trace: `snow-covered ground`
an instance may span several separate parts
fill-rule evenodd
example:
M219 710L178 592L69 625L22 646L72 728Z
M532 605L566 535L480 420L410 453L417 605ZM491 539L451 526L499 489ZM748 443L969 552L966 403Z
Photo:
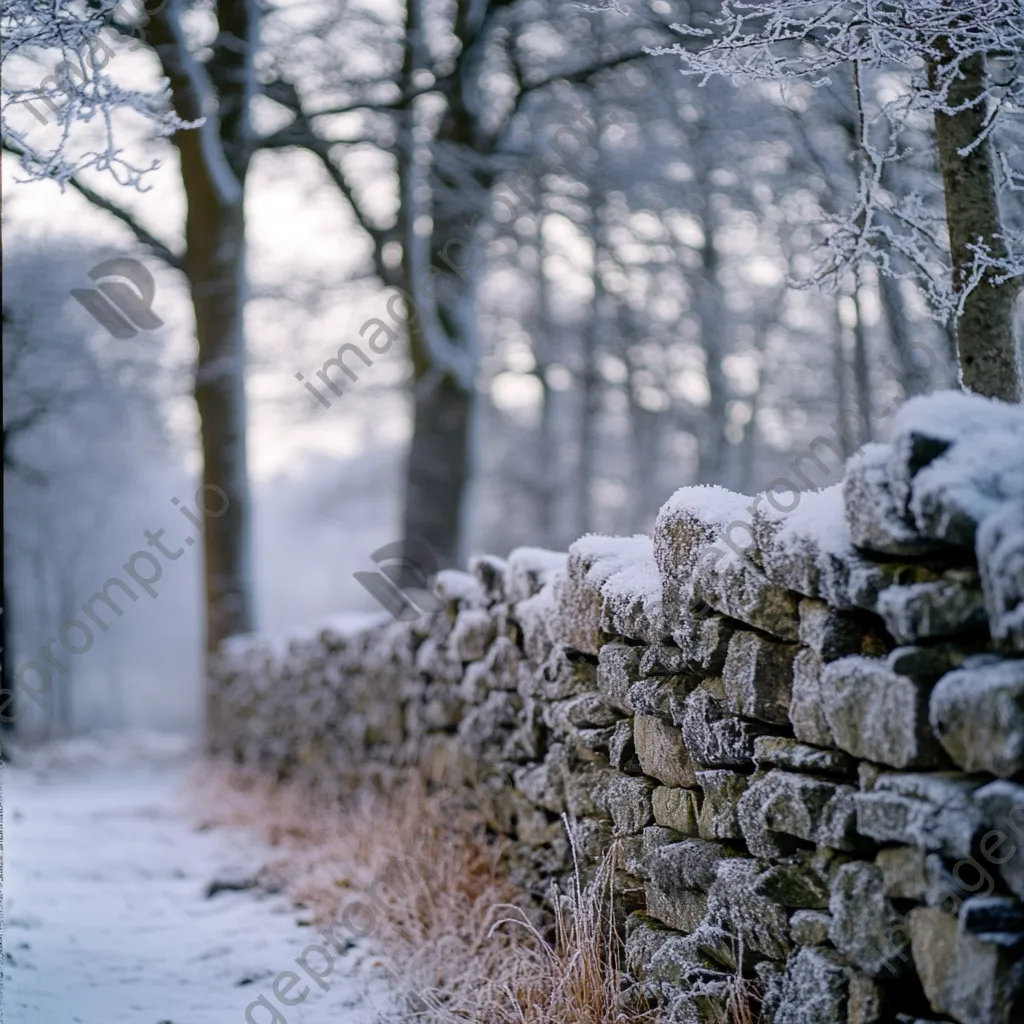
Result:
M3 767L3 883L5 972L1 1018L4 1024L246 1024L248 1007L263 995L264 1003L248 1010L250 1024L368 1024L387 1007L386 988L370 957L357 947L334 957L333 972L313 953L306 956L314 971L323 970L326 992L301 972L295 962L305 947L324 940L299 920L284 896L258 895L253 891L223 891L206 898L210 881L248 879L271 855L248 831L235 829L197 830L187 812L189 774L195 762L182 740L138 736L130 740L76 741L36 752ZM274 978L290 969L302 975L298 984L282 979L278 989L292 1001L308 986L308 997L291 1007L274 997Z

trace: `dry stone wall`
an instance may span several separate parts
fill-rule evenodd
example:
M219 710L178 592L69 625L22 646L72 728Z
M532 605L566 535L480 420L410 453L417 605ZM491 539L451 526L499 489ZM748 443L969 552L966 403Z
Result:
M850 460L841 486L797 495L785 480L755 498L712 487L683 487L662 507L652 538L583 537L566 554L530 549L474 560L469 573L442 571L435 586L445 608L418 622L332 626L276 646L256 638L237 638L223 647L215 675L225 709L218 745L239 762L339 798L367 785L388 787L409 771L490 792L490 826L511 840L512 869L537 893L571 866L563 815L587 864L614 848L616 894L625 917L626 963L679 1021L729 1021L728 997L741 973L771 1024L868 1024L938 1020L970 1024L1007 1024L1024 1020L1024 409L950 392L908 402L897 415L891 444L871 444Z

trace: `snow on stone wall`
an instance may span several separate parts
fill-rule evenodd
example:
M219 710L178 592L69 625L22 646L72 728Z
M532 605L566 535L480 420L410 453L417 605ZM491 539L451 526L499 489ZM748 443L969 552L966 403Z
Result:
M485 557L437 582L446 607L421 622L326 628L283 646L238 637L223 648L216 677L226 708L219 746L239 762L339 798L365 785L389 786L407 770L474 789L497 832L512 838L512 868L523 883L537 890L570 867L561 815L568 814L580 852L591 863L616 842L618 904L625 914L626 962L682 1021L730 1021L727 1002L738 969L761 1000L764 1024L864 1024L941 1019L966 1024L1007 1024L1024 1019L1024 409L947 392L909 401L897 415L892 444L870 446L850 460L841 486L799 495L777 480L769 493L749 498L712 487L683 487L664 505L651 538L583 537L565 554L521 548L506 561Z

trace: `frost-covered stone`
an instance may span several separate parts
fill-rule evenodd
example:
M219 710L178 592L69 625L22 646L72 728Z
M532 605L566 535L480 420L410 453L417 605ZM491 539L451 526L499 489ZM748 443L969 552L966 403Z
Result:
M801 946L825 946L829 941L829 931L831 924L831 917L820 910L797 910L790 918L790 935L794 944Z
M919 472L914 479L910 508L917 528L925 536L967 548L974 548L979 526L1008 502L1024 503L1024 462L1020 454L1024 446L1024 414L1014 430L993 430L972 438L969 443L958 443Z
M821 690L821 675L824 667L821 657L810 649L800 649L794 660L794 673L788 714L796 737L803 742L820 746L831 746L834 740L823 710Z
M686 836L697 836L701 793L696 790L660 786L652 791L652 811L655 822L659 825L671 828Z
M545 585L551 583L565 571L568 557L566 553L531 547L521 547L513 550L504 566L504 591L505 599L511 606L536 595L543 589Z
M682 650L674 644L660 643L653 643L644 647L640 663L640 674L645 677L671 676L685 673L688 668L687 660Z
M992 638L1006 651L1024 654L1024 500L1008 502L984 521L977 533L976 548L980 575Z
M904 516L893 495L889 481L888 468L892 450L890 445L870 443L848 460L842 486L843 502L852 542L857 547L887 555L899 556L925 553L942 548L939 544L922 537Z
M755 726L729 715L723 702L714 698L706 689L698 688L685 699L680 709L678 723L681 727L686 747L694 761L709 767L752 767L754 738L760 733Z
M615 772L608 772L602 779L600 786L594 791L593 798L596 804L610 815L615 825L616 835L630 835L638 833L653 820L650 794L655 787L651 780L641 777L626 776Z
M642 649L634 646L618 643L607 643L602 646L598 657L597 680L598 689L606 702L611 706L625 713L632 713L633 707L629 700L629 688L640 678L639 665Z
M851 656L826 665L822 672L821 688L822 710L836 745L855 756L900 768L941 766L945 762L942 752L931 731L928 716L929 687L912 678L895 673L885 661L855 656Z
M768 506L760 506L753 522L764 573L774 583L809 597L822 599L840 609L864 608L872 611L880 589L911 573L928 571L911 566L871 561L862 556L853 545L846 518L841 487L837 485L820 491L800 492L798 504L789 512L780 512Z
M703 603L730 617L783 639L796 640L798 636L798 597L790 591L771 582L748 562L738 559L729 552L722 552L719 558L712 548L712 556L701 565L683 590L684 599L692 605Z
M758 769L777 768L819 774L847 776L854 772L855 764L853 758L841 751L826 749L801 743L788 737L760 736L755 739L754 760Z
M943 677L931 695L931 724L943 746L956 763L968 771L987 771L999 777L1008 778L1024 770L1024 659L991 662L962 668Z
M934 851L955 859L971 856L973 842L983 823L983 815L973 796L979 780L950 773L884 773L875 778L871 791L854 794L857 813L857 831L880 842L907 844Z
M878 597L877 610L883 619L888 630L898 642L907 643L937 637L948 637L970 632L987 624L987 616L977 573L972 570L950 570L939 580L908 585L895 585L887 588Z
M761 871L756 861L748 858L723 858L717 863L715 880L708 892L708 923L723 934L734 937L745 953L784 961L790 949L788 933L788 916L785 908L764 896L759 887Z
M818 599L803 598L799 606L799 639L826 663L844 656L856 654L871 656L882 656L887 652L888 646L881 623L875 617L859 611L852 612L839 610Z
M668 634L662 623L661 600L661 581L653 558L651 538L640 535L628 538L588 535L571 544L565 574L557 581L559 632L570 645L589 654L597 654L606 633L632 635L655 642Z
M636 750L634 738L633 723L632 719L623 719L616 723L609 744L608 753L610 766L628 774L642 774L642 768L636 754Z
M930 887L930 881L927 860L930 855L924 850L916 847L903 845L883 847L876 856L875 864L882 877L884 895L892 899L906 899L918 901L924 901Z
M788 722L788 711L793 675L793 662L798 649L796 645L775 642L751 632L739 631L731 638L722 675L728 706L735 713L773 723L784 724Z
M546 700L559 700L597 690L597 670L595 662L579 652L559 646L551 648L546 659L538 667L522 660L517 667L517 687L522 694Z
M520 627L525 654L533 665L543 665L551 656L553 651L562 647L565 640L559 630L561 621L557 616L558 576L555 582L546 582L538 593L515 604L513 610L515 618Z
M662 891L656 884L648 882L644 885L647 910L649 914L673 928L684 933L691 933L699 926L707 911L707 893L694 890L681 890L668 893Z
M477 578L470 573L455 569L444 569L436 574L433 585L433 593L448 605L454 611L466 608L483 608L486 604L486 596L483 586Z
M565 748L556 747L550 750L544 762L538 765L520 767L515 770L514 775L515 786L526 798L529 802L553 813L561 813L565 808L564 776L565 772Z
M701 683L700 676L683 674L673 676L659 676L641 679L631 685L628 692L628 703L636 714L657 716L673 722L678 718L684 699Z
M973 547L977 526L1005 501L1024 496L1024 469L1019 456L1024 440L1024 414L1020 407L975 395L945 392L911 399L901 407L893 423L894 439L888 465L888 478L896 507L911 518L917 533L931 539L969 548Z
M675 934L661 922L645 913L633 912L626 921L626 939L623 952L625 966L632 976L641 980L647 977L654 956L665 942Z
M653 557L650 538L640 536L632 538L616 538L626 543L625 565L611 572L601 586L603 602L601 624L605 633L632 637L651 643L659 643L668 637L670 630L662 604L663 593L662 582Z
M835 951L804 946L789 960L780 985L779 1008L774 1019L774 1024L834 1024L845 1023L849 970Z
M757 553L753 538L751 499L716 486L680 488L661 508L654 529L654 555L665 586L664 599L666 609L711 608L784 639L797 640L796 597L784 589L770 582L757 566Z
M738 816L743 836L755 856L768 857L785 855L799 848L797 840L841 850L855 850L858 844L855 828L854 788L850 786L789 772L774 770L753 782L739 800Z
M697 617L687 614L675 621L672 635L691 671L712 675L719 675L725 662L729 642L736 626L719 614L709 614Z
M1002 878L1009 889L1024 900L1024 786L1001 780L990 783L975 792L974 798L984 817L988 830L982 837L979 844L981 859L985 862L996 865L995 870Z
M787 908L814 909L827 908L829 899L829 886L825 860L806 851L767 863L757 878L757 891L771 900Z
M958 918L938 908L914 908L909 919L913 956L926 996L935 1012L949 1015L963 1024L1016 1024L1024 1010L1024 958L1021 953L1024 936L975 935L966 929L971 917L968 901Z
M448 640L451 649L456 657L465 663L477 661L483 658L487 649L495 635L495 621L485 608L463 608L457 614L453 628Z
M664 785L676 787L692 787L696 785L695 767L687 751L680 728L665 721L661 718L638 714L634 719L634 738L638 759L645 774L656 779Z
M719 769L697 772L697 781L703 792L698 828L701 839L737 839L742 837L737 815L738 802L747 785L747 778L734 772Z
M893 955L896 951L903 952L910 946L910 938L905 929L900 927L903 920L883 893L883 875L874 865L855 861L840 866L832 879L829 909L832 920L829 936L836 948L853 964L872 977L883 978L904 973L909 965L909 958Z
M699 943L690 936L674 934L660 945L652 958L648 971L648 978L668 983L675 993L672 1003L679 999L679 989L688 989L696 985L704 985L713 971L722 981L727 980L727 974L702 951ZM686 1017L671 1016L670 1021L683 1021L700 1022L691 1003ZM703 914L698 916L691 913L690 918L696 917L698 925ZM701 897L706 908L706 897L702 894L692 894Z
M475 576L482 587L487 605L492 606L506 599L506 580L508 569L508 564L506 560L492 555L477 555L470 558L468 568L470 573Z
M655 884L664 892L674 892L682 890L694 890L707 891L715 881L718 864L722 859L741 855L735 847L719 842L711 842L698 839L691 839L660 846L648 854L643 860L640 870L641 876Z

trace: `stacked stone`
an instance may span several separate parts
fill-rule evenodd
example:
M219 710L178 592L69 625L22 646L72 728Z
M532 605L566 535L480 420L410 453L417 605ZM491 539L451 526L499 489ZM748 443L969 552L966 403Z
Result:
M728 1020L729 978L742 954L764 997L764 1018L778 1022L860 1022L940 1016L967 1024L1008 1022L1024 1016L1024 659L1024 412L982 399L945 395L910 403L900 412L892 445L872 445L849 464L843 486L799 496L787 480L754 499L713 488L685 488L663 507L653 537L671 635L693 675L681 678L660 714L661 748L680 741L697 785L671 781L647 754L645 769L666 784L652 795L655 825L644 834L653 850L640 865L647 885L647 917L636 917L628 944L633 969L674 990L682 1019Z
M907 402L896 419L892 444L869 446L849 463L842 486L799 495L786 480L756 498L707 487L683 488L662 508L652 538L583 537L565 555L525 548L437 578L444 607L424 622L332 627L275 648L249 638L226 645L216 672L224 710L220 742L239 761L337 798L367 785L388 786L405 770L467 789L496 831L508 837L516 878L538 892L573 868L566 827L585 871L612 851L617 906L626 914L626 962L678 1021L732 1021L740 992L758 1002L764 1024L865 1024L941 1020L966 1024L1005 1024L1024 1019L1024 410L979 398L946 394Z

